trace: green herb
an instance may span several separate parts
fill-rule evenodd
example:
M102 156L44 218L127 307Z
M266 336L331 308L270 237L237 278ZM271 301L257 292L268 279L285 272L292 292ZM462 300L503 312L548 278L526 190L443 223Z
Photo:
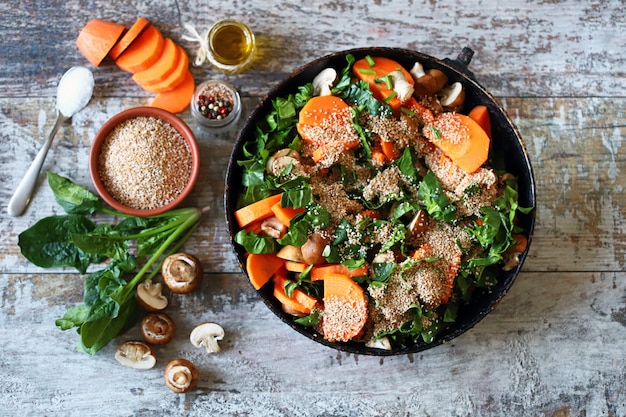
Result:
M503 193L494 202L494 206L482 208L483 215L475 226L467 231L483 248L490 248L484 257L475 258L470 260L470 266L481 267L493 265L502 260L502 255L509 247L515 243L515 239L511 236L518 230L515 224L515 219L517 212L525 213L529 213L532 208L525 208L519 207L517 190L511 184L507 184L504 189Z
M385 83L386 87L390 90L392 90L394 86L393 79L391 76L392 75L385 75L385 76L378 78L373 81L376 83Z
M456 207L452 204L444 193L440 182L433 172L429 170L427 174L423 179L419 186L418 193L418 197L425 207L425 208L430 216L438 220L446 222L453 222L456 218Z
M442 137L441 133L437 127L433 126L431 126L431 130L434 136L435 140L441 140L442 138Z
M315 311L307 316L306 316L294 319L294 323L307 327L312 327L316 326L320 323L320 319L321 319L318 311Z
M69 308L63 317L55 321L58 328L65 330L76 327L80 337L78 349L93 355L134 323L138 312L134 295L136 286L145 280L150 279L158 273L163 258L179 249L196 228L205 209L187 208L172 210L164 214L148 217L136 217L123 214L104 206L95 195L66 178L48 172L48 182L58 202L70 214L44 218L19 235L18 243L24 256L34 264L45 268L67 266L74 266L80 273L85 273L89 265L110 259L106 267L90 274L85 281L83 304ZM124 219L116 225L96 225L84 216L97 211L113 214ZM135 270L140 257L142 267L127 281L122 274ZM135 246L136 254L130 251Z
M411 117L415 116L416 113L414 111L402 106L400 109L401 112Z
M375 62L373 58L369 55L367 55L366 54L365 59L367 63L370 67L374 67L375 66Z
M376 75L376 71L372 69L366 68L359 68L358 71L360 74L369 75Z
M396 91L392 91L385 99L385 102L388 103L392 101L397 95L397 93Z

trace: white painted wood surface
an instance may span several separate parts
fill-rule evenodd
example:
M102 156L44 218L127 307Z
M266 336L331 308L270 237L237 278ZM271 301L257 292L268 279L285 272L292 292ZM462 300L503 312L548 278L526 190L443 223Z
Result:
M34 199L24 216L13 218L0 210L0 416L94 416L205 416L626 416L626 206L625 187L626 36L619 30L626 25L624 1L530 1L519 4L487 0L470 5L455 1L284 1L279 4L268 0L93 2L48 1L0 3L0 203L6 203L53 124L55 84L67 67L87 64L74 46L75 36L89 19L96 17L129 25L142 14L193 54L195 44L181 40L184 22L192 22L201 32L219 17L236 17L248 22L258 36L258 55L249 72L226 77L207 67L192 69L197 81L212 77L230 80L241 92L250 110L273 85L294 69L326 53L362 46L388 46L414 49L440 58L454 57L464 45L477 51L470 67L478 79L505 106L525 140L533 164L538 191L537 226L528 259L510 292L487 318L455 341L418 354L383 358L350 355L318 345L289 329L266 308L239 270L228 241L222 204L223 173L235 134L234 130L214 137L198 131L203 157L202 178L188 205L211 204L212 209L185 248L200 256L206 271L202 292L173 298L168 311L179 324L179 337L156 352L162 359L154 370L139 372L122 368L113 358L114 342L92 358L74 351L76 334L57 330L53 323L69 306L82 301L82 277L70 270L43 270L28 263L19 253L16 235L42 217L61 212L41 177ZM91 104L60 130L44 167L91 188L86 165L90 142L103 122L122 109L147 103L149 98L122 71L107 67L94 70L97 88ZM198 388L185 396L171 393L161 381L164 362L179 355L192 359L201 370ZM227 331L222 353L210 356L190 345L185 336L196 323L208 320L219 322ZM133 328L118 341L139 337Z

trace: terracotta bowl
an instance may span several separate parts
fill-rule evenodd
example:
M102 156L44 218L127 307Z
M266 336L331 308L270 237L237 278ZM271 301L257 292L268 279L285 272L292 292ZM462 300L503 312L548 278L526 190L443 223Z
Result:
M200 151L194 133L184 121L175 115L165 110L151 107L137 107L120 112L108 120L97 133L93 141L90 153L89 168L92 181L98 193L103 200L114 209L126 214L138 216L150 216L160 214L170 210L182 203L192 190L198 178L200 167ZM103 144L111 132L122 123L138 117L153 117L161 120L169 124L184 138L191 154L191 172L184 188L170 201L163 205L147 208L130 207L118 201L106 187L99 172L98 162Z
M519 132L503 108L491 94L477 82L472 72L468 68L474 51L464 48L456 59L440 59L411 50L395 48L373 47L348 50L319 58L299 68L274 87L252 112L239 133L228 166L225 185L225 209L232 245L244 274L248 275L245 268L246 254L242 247L234 242L234 236L239 229L234 214L241 189L242 173L238 162L244 153L244 143L255 134L256 125L272 108L272 99L298 93L298 87L312 81L323 68L332 67L339 72L346 65L346 55L351 54L358 60L368 55L386 57L397 61L406 68L411 68L416 61L422 63L425 69L437 68L447 74L450 83L460 81L466 89L465 108L470 109L478 104L487 106L491 118L493 138L491 151L502 168L518 177L519 203L521 207L536 207L536 202L533 172L527 152ZM272 285L266 285L257 291L266 304L282 321L301 334L317 342L336 349L357 354L382 356L415 353L454 339L473 327L494 309L510 288L518 274L528 253L528 248L520 257L519 265L508 271L499 270L496 285L489 289L477 290L469 303L459 308L456 322L445 329L431 343L419 342L389 350L370 348L361 343L335 343L324 340L320 334L311 329L294 323L293 317L283 312L280 304L273 296ZM528 214L519 215L518 221L530 246L535 220L535 209Z

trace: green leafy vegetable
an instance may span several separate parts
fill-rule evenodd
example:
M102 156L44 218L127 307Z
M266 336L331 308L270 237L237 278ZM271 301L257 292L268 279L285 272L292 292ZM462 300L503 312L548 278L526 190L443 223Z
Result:
M55 322L62 331L76 327L80 337L78 349L93 355L136 321L138 311L134 295L136 285L155 276L164 257L178 250L196 228L205 209L187 208L172 210L164 214L143 218L125 215L104 206L97 196L59 175L48 172L48 182L59 204L70 213L64 216L53 216L42 219L19 235L18 244L24 256L34 264L45 268L70 266L85 274L90 265L109 259L107 266L89 274L85 281L83 304L71 307L66 312L64 316ZM97 225L83 215L97 211L113 214L124 219L116 225ZM134 270L138 264L138 257L142 258L141 268L127 281L123 275ZM136 247L137 254L131 252L131 247Z
M441 184L433 172L429 170L427 174L423 179L419 186L418 193L418 197L425 207L430 216L438 220L446 222L453 222L456 218L456 207L451 203L444 193Z

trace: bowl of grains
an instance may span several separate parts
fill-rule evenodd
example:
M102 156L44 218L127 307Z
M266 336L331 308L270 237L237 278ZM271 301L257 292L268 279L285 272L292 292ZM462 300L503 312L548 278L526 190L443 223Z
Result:
M198 177L200 161L199 149L195 136L187 124L175 115L167 111L151 107L137 107L120 112L107 121L96 134L90 152L90 174L95 187L102 199L113 208L124 213L139 216L149 216L163 213L179 205L189 194L193 188Z
M333 53L301 66L274 87L252 111L237 135L225 177L225 211L232 245L243 272L271 311L297 332L328 347L357 354L382 356L415 353L452 340L475 326L493 310L510 289L524 262L531 242L535 219L535 185L531 163L519 131L497 100L477 82L468 66L474 52L465 47L456 59L440 59L407 49L371 47Z

